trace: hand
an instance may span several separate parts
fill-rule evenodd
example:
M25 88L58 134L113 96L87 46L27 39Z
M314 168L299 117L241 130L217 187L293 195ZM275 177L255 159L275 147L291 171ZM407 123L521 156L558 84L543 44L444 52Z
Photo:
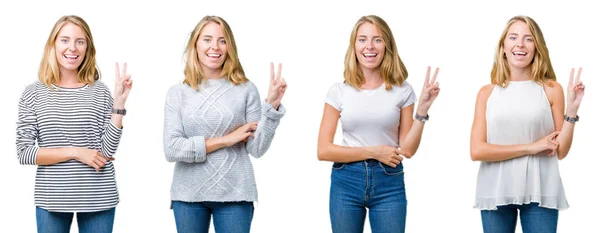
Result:
M127 73L127 63L123 63L123 70L121 71L118 63L115 63L115 81L114 102L115 102L114 106L120 109L124 108L125 103L131 90L132 86L132 82L131 75Z
M439 68L436 69L430 81L430 73L431 67L428 66L425 81L419 99L419 105L417 109L417 114L425 116L429 113L427 113L433 102L437 97L440 91L439 84L436 80L437 75L439 71Z
M577 111L581 103L584 93L585 87L580 80L580 75L583 68L579 68L575 80L574 80L574 69L571 69L569 80L567 87L567 115L573 117L577 116Z
M267 103L272 105L274 109L278 109L279 106L287 88L287 84L285 80L281 75L282 64L278 64L278 70L276 75L274 75L274 66L272 62L270 65L270 84L266 100Z
M406 156L406 153L398 148L393 147L389 146L377 146L369 148L374 155L373 157L380 162L391 167L396 167L403 159L402 155Z
M83 148L75 148L74 154L75 160L76 160L83 163L89 165L87 166L93 167L97 173L100 169L100 168L104 167L107 162L107 161L111 161L115 159L113 157L107 158L98 151L93 149Z
M226 136L225 137L225 145L228 146L232 146L241 141L247 141L248 138L251 137L253 138L254 136L253 132L257 129L257 122L250 122L238 128L237 129Z
M559 144L558 140L557 142L557 137L560 132L561 131L556 131L546 136L531 144L529 148L530 154L536 154L541 152L548 151L548 156L551 156L555 154L558 148Z

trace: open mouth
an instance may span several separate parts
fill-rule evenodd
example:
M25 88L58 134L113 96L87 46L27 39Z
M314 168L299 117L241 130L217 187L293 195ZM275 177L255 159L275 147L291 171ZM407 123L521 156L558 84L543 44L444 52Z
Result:
M79 56L77 55L64 55L64 58L68 59L73 60L77 59Z
M514 56L525 56L529 53L518 51L516 51L512 53Z
M222 55L223 54L209 53L205 55L209 58L220 58Z
M366 58L373 58L377 56L379 54L371 53L366 53L368 54L364 54L362 55Z

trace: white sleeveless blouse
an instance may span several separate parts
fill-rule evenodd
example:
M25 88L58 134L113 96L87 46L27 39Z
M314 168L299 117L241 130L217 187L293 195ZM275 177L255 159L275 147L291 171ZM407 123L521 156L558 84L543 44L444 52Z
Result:
M497 162L481 162L477 179L476 199L475 208L486 210L496 210L498 205L538 203L540 207L556 209L564 209L569 208L559 172L557 153L548 157L547 152L537 154L532 154ZM536 141L543 137L548 135L555 131L550 104L543 87L534 81L513 81L505 88L495 86L487 101L486 119L487 125L487 142L491 144L503 145L528 144Z

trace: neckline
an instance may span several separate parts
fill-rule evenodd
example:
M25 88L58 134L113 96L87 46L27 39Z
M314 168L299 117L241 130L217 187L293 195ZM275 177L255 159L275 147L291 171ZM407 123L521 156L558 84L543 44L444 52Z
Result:
M87 84L82 85L84 86L76 87L64 87L57 85L53 83L54 84L51 84L53 88L55 88L61 91L66 91L70 92L82 90L86 89L89 85Z

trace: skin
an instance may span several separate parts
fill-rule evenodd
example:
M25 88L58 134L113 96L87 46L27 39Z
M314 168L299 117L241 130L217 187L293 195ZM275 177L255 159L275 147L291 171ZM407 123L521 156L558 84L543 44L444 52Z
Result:
M338 110L328 104L325 104L320 129L318 143L318 159L322 161L328 161L345 163L350 162L360 161L368 159L375 159L382 163L395 168L404 158L411 158L416 152L419 146L424 125L421 121L413 120L414 105L407 106L401 110L401 117L399 127L399 141L403 148L397 148L387 145L360 147L348 147L336 145L333 142L340 114ZM380 74L380 66L385 53L385 43L381 34L377 28L371 23L364 23L357 29L357 38L354 45L359 67L365 77L365 83L360 87L364 89L372 89L378 87L383 84L383 80ZM430 80L430 68L428 68L425 81L419 101L418 114L425 116L434 100L436 99L439 93L439 85L436 81L437 74L439 69L436 69L432 78Z
M555 128L554 132L532 143L513 145L497 145L487 143L486 124L486 103L495 85L490 84L481 88L477 97L475 112L471 135L471 160L476 161L502 161L531 154L536 154L546 151L548 156L557 155L559 160L565 158L570 149L573 137L574 124L564 123L565 103L562 85L552 80L548 85L543 85L550 104ZM515 81L531 80L531 64L534 58L535 46L532 35L526 23L518 21L510 26L504 42L504 51L511 71L510 80ZM584 92L584 86L579 79L581 68L574 79L574 70L571 71L567 92L567 108L566 115L576 117ZM526 55L520 55L516 53L526 53Z

